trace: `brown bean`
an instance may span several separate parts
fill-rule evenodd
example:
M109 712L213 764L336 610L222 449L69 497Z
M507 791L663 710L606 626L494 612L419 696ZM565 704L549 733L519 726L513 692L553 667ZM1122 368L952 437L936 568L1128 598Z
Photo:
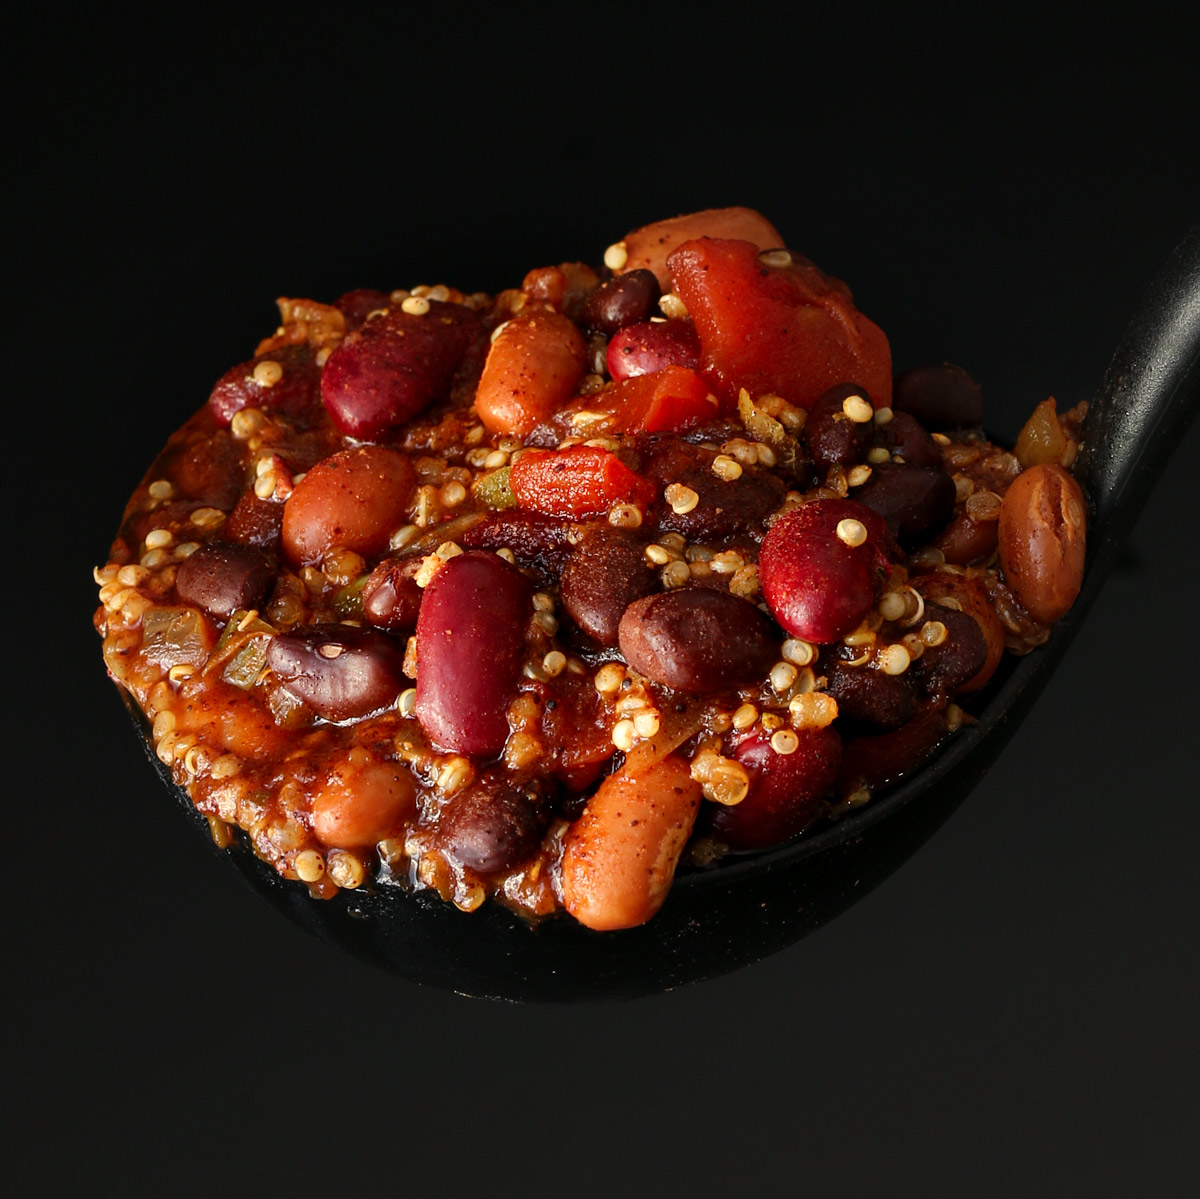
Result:
M537 847L549 816L548 807L541 783L536 779L522 785L515 782L504 768L498 767L488 771L475 782L455 795L441 810L438 826L439 837L453 856L470 869L486 874L511 869L527 859Z
M764 677L779 656L779 638L775 626L756 605L728 592L692 587L648 596L628 606L619 623L620 651L632 667L655 682L684 692L707 692L751 683Z
M364 750L358 749L334 765L328 776L316 785L312 806L313 831L325 846L346 849L362 848L373 845L397 830L414 811L416 803L416 788L414 778L402 764L375 760Z
M492 433L526 434L572 397L584 373L587 347L581 332L569 319L548 309L518 314L499 328L488 353L475 397L475 407L481 421Z
M1030 614L1043 623L1052 624L1069 610L1081 588L1085 564L1086 506L1080 486L1061 466L1041 463L1021 472L1005 494L999 518L999 555L1005 576Z
M562 870L563 901L567 911L587 927L598 930L629 928L643 924L659 910L670 888L674 872L695 821L701 801L701 785L692 779L688 762L672 753L641 769L623 769L605 779L565 837Z
M391 533L403 523L416 478L414 467L406 456L376 445L364 445L336 453L315 465L303 478L284 505L282 537L284 551L294 564L312 564L319 561L325 552L336 545L369 556L385 550Z
M276 577L270 557L259 548L226 542L213 542L199 548L180 564L176 578L176 590L180 600L197 606L218 619L227 619L235 610L257 608Z
M615 646L618 642L618 628L622 616L630 604L659 589L658 578L646 561L642 544L609 528L597 528L575 549L562 572L560 584L562 604L579 627L602 645Z

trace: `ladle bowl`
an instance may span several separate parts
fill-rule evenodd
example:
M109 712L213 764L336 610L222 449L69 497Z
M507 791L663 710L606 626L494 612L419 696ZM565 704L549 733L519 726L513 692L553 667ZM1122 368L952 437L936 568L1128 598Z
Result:
M518 1001L561 1001L640 996L726 973L789 946L849 907L912 855L974 787L1011 737L1074 638L1109 574L1170 455L1200 406L1200 232L1198 225L1180 243L1150 286L1126 331L1087 414L1077 472L1090 502L1087 566L1081 595L1042 648L1006 664L970 709L978 722L959 731L928 764L897 786L820 831L774 850L728 859L714 868L679 875L662 910L643 927L615 933L595 933L563 916L533 927L494 903L466 916L433 894L377 885L317 901L244 848L218 851L271 906L326 941L412 981L475 996ZM207 823L155 755L144 717L126 696L133 723L150 759L190 820L208 836Z

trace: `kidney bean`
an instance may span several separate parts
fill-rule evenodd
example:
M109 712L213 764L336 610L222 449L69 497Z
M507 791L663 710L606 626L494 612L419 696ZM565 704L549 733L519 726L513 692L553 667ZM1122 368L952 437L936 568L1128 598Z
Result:
M230 511L236 504L246 486L245 446L233 438L228 431L222 429L208 437L170 451L164 456L161 465L163 475L172 482L180 499L198 500L203 505Z
M876 587L888 567L884 548L890 541L885 523L873 510L852 500L818 500L793 510L774 523L764 540L759 559L759 578L764 598L775 618L786 631L811 642L830 643L853 631L874 603ZM842 520L854 520L866 529L866 539L859 545L848 544L837 531Z
M774 474L756 466L743 467L741 475L733 481L722 480L710 469L717 453L674 437L647 439L644 448L642 474L652 479L660 492L672 483L678 483L696 492L699 498L694 508L677 513L668 502L658 503L652 517L659 529L680 533L690 541L716 540L759 533L766 517L782 503L786 490L784 483Z
M408 632L416 627L423 592L413 577L419 565L419 559L402 560L384 559L367 578L361 591L363 615L372 625L395 633Z
M891 453L905 464L938 468L943 466L943 454L940 446L913 415L899 410L882 428L884 443Z
M540 513L514 509L491 513L482 521L460 535L458 541L466 549L510 549L519 561L536 569L549 582L561 572L573 548L569 540L571 521Z
M448 560L426 587L417 624L417 657L416 716L427 735L438 746L461 753L492 754L501 750L509 732L505 709L515 690L523 655L525 626L529 615L532 584L517 568L491 552L471 551Z
M983 582L975 576L936 571L911 578L912 586L926 599L925 620L941 620L948 608L941 603L944 599L958 605L958 610L972 617L982 633L987 646L987 657L978 672L955 689L959 694L975 691L986 685L1002 660L1006 649L1006 630L998 615Z
M581 316L583 326L588 332L601 334L610 337L628 326L647 321L662 293L653 272L638 268L605 282L589 295L583 306Z
M367 445L341 451L318 463L304 476L284 505L282 537L284 551L294 564L315 564L327 550L337 545L368 556L383 552L393 531L403 524L416 479L415 470L406 456L379 446Z
M927 605L926 619L939 621L946 627L946 638L941 644L927 647L907 671L930 697L945 698L956 694L977 676L987 663L989 646L980 624L970 614L935 605L932 611Z
M944 363L917 367L901 373L894 380L892 406L894 410L911 413L927 429L937 431L978 427L982 422L982 389L963 368Z
M634 669L661 685L688 692L705 692L747 684L763 678L779 656L779 639L770 621L755 604L730 593L703 588L687 588L644 597L630 605L620 619L618 632L622 655Z
M666 259L674 249L685 241L705 237L738 239L753 242L759 250L781 247L785 244L777 230L758 212L743 206L705 210L653 223L628 233L623 240L627 258L620 272L648 269L655 275L661 287L666 288L671 284Z
M945 471L929 467L895 464L885 464L874 467L866 483L854 492L858 501L883 516L891 532L904 544L910 544L945 524L952 516L956 499L956 489L953 481Z
M1029 613L1044 624L1051 624L1067 613L1081 589L1085 564L1086 506L1080 486L1063 468L1055 464L1039 464L1021 472L1005 494L999 518L999 553L1004 575Z
M677 366L696 371L700 364L700 344L692 321L679 319L662 322L647 322L631 325L616 333L610 340L606 355L606 364L610 375L616 381L656 372L670 366Z
M455 371L475 343L483 339L482 325L477 315L462 305L432 301L424 315L409 314L397 307L346 336L330 355L321 373L321 395L334 423L341 432L361 440L374 440L420 413L447 393Z
M742 850L763 848L781 843L801 833L819 815L821 800L832 790L841 760L841 737L833 727L797 730L798 745L793 754L777 754L765 733L757 730L739 739L732 754L750 777L750 788L744 799L736 805L712 805L709 815L710 828L732 848Z
M350 849L369 847L399 830L414 813L416 806L416 783L406 767L398 763L374 760L366 750L359 749L335 763L326 777L315 785L312 807L313 832L324 845L335 848Z
M224 532L228 539L239 544L274 550L281 540L284 505L280 501L260 499L252 490L247 490L242 495L226 521Z
M561 877L564 906L570 914L590 929L607 930L636 927L648 921L663 905L684 847L693 828L701 798L700 784L691 779L689 764L676 754L669 754L643 767L621 770L605 779L587 802L582 814L571 826L565 838Z
M438 825L439 838L454 857L466 867L484 874L510 870L533 855L548 821L549 810L543 784L536 780L521 784L514 781L504 768L493 768L456 795L442 808Z
M853 396L867 397L866 390L854 383L843 383L830 388L819 397L811 408L803 430L803 437L813 459L826 467L839 464L846 465L859 461L870 442L874 431L874 420L855 422L846 416L843 405L846 399Z
M269 642L266 663L287 689L319 715L333 721L361 718L391 704L406 684L403 672L403 648L396 640L377 630L343 625L326 625L301 633L278 634Z
M658 577L646 561L641 543L610 528L598 527L588 535L570 556L561 574L560 587L563 606L581 629L601 645L614 646L618 643L618 625L629 605L659 589Z
M984 562L996 551L998 543L998 520L974 522L966 511L960 511L933 543L943 554L947 562L955 565L966 566Z
M917 695L909 672L894 676L866 667L850 667L833 658L821 668L827 679L827 691L837 701L839 719L852 721L879 729L896 728L913 718L917 711Z
M320 373L312 349L306 345L289 345L278 348L232 368L218 380L209 396L208 406L218 425L227 428L236 412L248 407L277 411L289 417L301 416L316 404L319 393Z
M565 316L544 308L518 314L500 327L491 344L475 396L475 407L481 421L493 433L526 434L572 397L583 376L586 363L586 343L579 329Z
M176 577L176 593L183 602L197 606L218 619L226 619L236 610L257 608L274 582L275 572L271 558L260 549L219 540L200 547L179 565Z
M353 332L363 326L371 312L387 309L391 306L390 294L376 290L363 288L350 291L339 297L335 302L335 307L344 315L346 332Z

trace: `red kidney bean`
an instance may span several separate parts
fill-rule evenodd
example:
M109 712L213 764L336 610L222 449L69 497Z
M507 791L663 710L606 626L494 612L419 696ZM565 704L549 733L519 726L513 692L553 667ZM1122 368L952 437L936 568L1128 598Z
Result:
M485 519L460 535L457 540L466 549L510 549L521 563L534 569L547 585L554 581L564 567L573 548L569 539L572 522L540 513L514 509L489 514Z
M613 278L602 284L588 296L582 307L581 322L587 331L611 337L622 329L648 320L661 294L657 279L651 271L640 269Z
M371 312L390 308L391 302L389 294L372 289L356 289L343 294L335 303L335 307L344 315L347 333L362 328Z
M413 577L419 566L419 559L402 560L386 559L378 565L366 579L361 592L364 618L373 625L393 633L408 632L416 627L423 592Z
M173 483L180 498L199 501L203 505L229 511L234 507L246 487L246 474L244 445L236 440L225 430L219 430L211 436L167 452L160 463L163 475Z
M841 739L834 727L797 730L798 748L791 754L776 753L764 732L756 729L738 740L732 754L750 776L750 788L744 799L736 805L711 805L710 828L734 849L757 849L779 844L802 832L819 814L821 801L833 788L841 759Z
M946 627L946 638L937 646L928 646L907 671L930 697L944 698L954 695L983 669L988 659L988 643L980 626L970 614L945 607L926 605L926 621L938 621Z
M980 387L963 368L949 364L936 364L913 368L895 377L891 404L894 410L911 413L928 429L936 431L978 427L982 422L982 392Z
M219 540L200 547L179 565L176 577L176 592L182 601L200 608L217 619L226 619L235 611L257 608L274 582L275 572L271 557L258 548Z
M403 647L394 639L376 630L343 625L328 625L300 633L280 634L271 639L265 664L278 676L285 688L326 719L336 721L363 717L390 705L405 685L403 670Z
M281 347L230 369L215 384L208 401L209 408L220 427L227 427L236 413L246 407L275 410L289 417L300 416L316 403L319 391L320 372L312 349L306 345L291 345ZM268 364L274 364L280 371L278 379Z
M946 524L953 514L956 497L955 483L945 471L929 467L897 464L883 464L873 468L870 478L855 493L857 500L883 516L893 534L904 544L909 544Z
M646 561L641 543L614 530L600 526L589 534L570 556L562 572L560 583L562 603L576 624L593 639L606 646L615 646L618 642L618 627L622 616L629 605L659 589L658 577Z
M852 500L818 500L795 509L778 520L766 534L759 557L759 578L764 598L777 621L786 631L811 642L824 643L834 642L857 627L874 602L876 588L887 568L885 548L890 541L885 523L874 511ZM866 540L853 546L837 535L843 520L856 521L866 529Z
M473 783L458 793L442 808L438 823L439 839L459 862L482 875L511 870L530 857L537 848L549 818L549 806L543 783L533 780L523 784L517 783L504 768L497 767L486 772Z
M803 431L803 437L814 460L826 467L839 464L848 465L859 461L870 442L874 431L873 419L857 423L846 416L843 405L845 400L853 395L868 398L866 390L854 383L843 383L830 388L818 398L809 412Z
M884 444L893 455L907 464L937 468L942 468L944 460L941 448L915 417L908 412L894 412L892 419L882 426Z
M448 560L426 587L417 624L417 655L416 716L427 735L438 746L461 753L492 754L502 749L509 731L505 708L515 692L523 655L525 626L529 617L532 583L516 568L494 553L471 551Z
M619 622L619 644L624 658L635 670L661 685L688 692L705 692L752 683L763 678L779 656L779 639L769 619L755 605L731 593L701 588L687 588L644 597L629 606Z
M415 416L447 393L454 373L475 342L483 339L482 325L475 313L461 305L431 301L425 315L410 315L397 307L347 336L330 355L321 374L321 395L335 425L345 434L361 440L377 440L389 430Z
M607 350L606 362L610 376L618 381L631 377L655 372L672 365L697 370L700 364L700 345L694 326L690 320L670 320L663 322L643 322L626 327L612 337Z
M224 532L227 538L236 543L273 550L278 546L281 536L284 506L282 502L261 499L251 490L247 490L241 496L226 522Z
M827 680L826 690L838 702L838 719L856 722L878 730L897 728L910 720L917 714L917 694L909 672L899 675L890 675L866 666L850 667L834 659L822 665L821 670Z
M761 532L764 518L779 507L786 493L785 485L776 475L755 466L744 467L736 480L728 481L720 478L710 469L717 453L673 436L645 441L642 474L654 481L660 492L672 483L679 483L696 492L700 501L686 512L675 512L668 501L657 504L651 518L660 530L679 532L690 541L718 540L741 535L754 536Z
M998 543L998 520L974 522L965 511L960 511L935 540L934 544L943 554L947 562L956 565L965 566L984 562L996 551Z

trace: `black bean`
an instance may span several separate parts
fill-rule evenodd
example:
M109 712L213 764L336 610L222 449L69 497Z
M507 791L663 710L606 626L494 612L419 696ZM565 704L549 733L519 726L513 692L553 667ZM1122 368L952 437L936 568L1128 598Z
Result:
M873 468L871 476L865 484L855 492L855 498L884 517L892 533L903 543L910 544L921 535L939 528L947 522L953 513L956 497L955 484L948 474L936 468L895 464L883 464Z
M637 269L608 280L590 293L583 305L581 322L587 331L611 336L623 328L647 320L651 314L661 294L657 278L650 270Z
M913 681L907 674L891 675L865 666L851 667L834 660L821 668L827 679L827 689L837 702L839 719L843 718L880 730L897 728L915 717L917 713L917 696Z
M176 592L182 601L200 608L217 619L227 619L234 611L257 608L273 582L275 573L271 559L264 551L256 547L221 541L202 546L180 564L176 577Z
M978 427L982 422L982 393L980 387L963 368L949 364L934 364L911 369L897 376L894 382L892 404L893 410L910 412L928 429L935 431Z
M618 628L622 615L631 603L659 589L657 576L646 561L641 543L608 527L596 527L579 545L568 560L560 578L561 597L564 607L579 627L602 645L615 646L618 642Z
M977 621L967 613L940 606L926 608L926 619L940 621L945 627L948 635L940 645L928 647L908 671L930 696L951 696L982 669L988 657L988 646L984 634Z
M941 468L943 464L943 454L940 446L912 414L905 412L895 412L892 419L882 427L884 443L890 452L906 464Z
M843 406L845 400L852 396L866 397L866 391L854 384L847 383L834 386L819 397L809 412L803 431L803 437L814 460L824 466L848 465L859 461L874 432L873 420L855 422L846 415Z

